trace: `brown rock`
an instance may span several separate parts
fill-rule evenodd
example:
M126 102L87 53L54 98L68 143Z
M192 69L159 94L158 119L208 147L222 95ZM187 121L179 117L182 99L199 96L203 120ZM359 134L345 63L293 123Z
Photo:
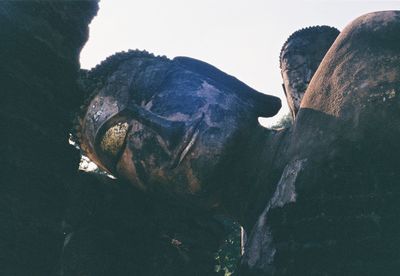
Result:
M247 254L243 261L241 275L395 275L400 268L399 231L399 205L397 199L400 194L398 182L400 172L396 165L400 150L398 139L400 132L399 94L400 76L400 11L388 11L367 14L356 19L344 29L328 52L314 76L306 92L293 129L292 141L289 147L288 162L275 193L254 229L253 241L249 243ZM259 248L250 245L257 244L257 239L264 242L265 247ZM263 239L257 238L260 228Z

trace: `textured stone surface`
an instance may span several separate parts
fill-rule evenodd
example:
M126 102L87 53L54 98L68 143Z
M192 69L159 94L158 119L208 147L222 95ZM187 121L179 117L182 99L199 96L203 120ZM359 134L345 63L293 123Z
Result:
M396 275L400 268L400 244L396 234L400 231L398 198L400 193L398 182L400 177L397 162L400 151L398 140L400 133L399 99L400 71L398 64L400 60L400 11L370 13L355 20L343 30L320 65L305 95L293 129L292 142L288 151L288 161L307 160L294 180L296 200L274 208L269 208L264 214L263 227L269 231L263 255L274 257L259 260L260 267L243 259L241 275ZM292 187L292 180L283 183ZM292 189L287 189L288 193L293 194Z
M301 101L307 88L307 87L325 55L340 32L333 27L325 26L315 26L299 30L293 33L284 44L281 50L280 57L280 66L283 83L283 87L289 108L293 119L295 118L300 108Z
M7 275L155 275L214 275L214 255L225 233L218 220L213 219L212 214L186 205L183 209L176 201L155 195L146 196L121 182L84 173L77 174L79 153L67 143L73 115L84 98L77 85L79 66L79 53L88 35L88 24L97 11L97 1L0 1L0 16L2 43L0 47L0 78L2 85L1 127L3 131L0 142L1 166L0 205L0 275Z
M224 186L232 184L230 179L225 178L226 169L214 169L226 153L242 154L241 150L237 152L225 150L233 139L242 138L244 143L255 138L243 139L247 128L257 128L260 135L264 131L257 123L257 116L269 116L277 112L280 107L280 100L257 92L236 79L201 61L182 57L171 60L164 57L157 57L146 52L130 51L115 54L90 71L83 74L82 83L87 94L92 94L79 120L77 135L84 152L100 166L115 174L121 182L125 181L134 187L147 192L136 200L133 192L127 209L119 210L120 224L128 214L126 210L140 209L147 205L147 211L135 216L137 221L124 231L140 237L137 244L130 246L131 254L141 266L136 266L132 263L128 271L146 275L213 275L215 261L213 256L224 237L220 222L212 217L214 210L204 211L204 209L215 209L221 201L220 196L231 205L236 205L235 200L225 195ZM76 254L85 254L85 249L66 246L66 250L75 250ZM213 198L208 197L210 191L221 193ZM65 267L71 267L71 258L65 260ZM236 184L242 185L239 179L234 179ZM140 200L149 197L145 203ZM171 157L179 154L179 159ZM164 174L171 174L165 179ZM236 131L241 129L240 136ZM108 210L103 216L107 217Z
M126 53L119 53L109 58L87 74L86 85L89 92L94 94L82 115L78 135L85 153L96 163L139 189L151 193L168 194L180 201L208 208L230 208L237 203L236 198L246 196L248 192L235 194L235 200L227 191L231 187L242 188L247 175L240 174L243 170L237 168L242 157L255 152L263 145L269 131L262 128L257 122L258 116L273 116L281 106L279 98L260 93L231 76L206 63L189 58L179 57L172 60L137 51L131 51ZM124 141L120 142L120 134L113 131L120 124L127 124ZM243 150L247 147L253 147L250 152ZM267 154L267 159L272 158L273 154ZM257 140L262 143L254 147ZM119 150L111 150L117 145Z
M143 109L133 108L133 115L144 115L130 126L137 127L130 137L133 143L123 158L133 160L131 153L138 154L135 165L140 171L144 190L152 192L143 194L129 184L138 184L126 177L127 182L76 174L78 155L67 143L72 113L83 99L76 84L79 51L87 37L87 26L97 9L97 1L0 1L0 36L0 79L2 86L0 161L0 275L7 275L201 275L213 275L213 255L223 235L219 222L212 219L213 211L199 211L198 199L210 198L209 207L225 211L239 219L248 230L254 224L239 275L396 275L400 268L399 211L398 167L400 123L399 104L400 12L385 12L368 14L357 19L342 32L319 67L306 93L293 129L280 131L265 130L257 125L257 116L271 116L281 107L278 101L260 95L237 80L204 63L186 58L174 59L142 57L125 60L126 54L116 55L108 65L93 70L84 82L88 92L100 92L100 98L93 100L104 108L88 114L106 121L130 100ZM199 165L195 159L182 171L213 172L214 180L202 179L201 185L189 177L188 185L162 186L169 182L145 181L148 168L155 169L153 158L182 142L179 138L195 119L201 109L207 125L221 127L212 135L203 137L201 149L224 150ZM114 157L118 154L123 134L132 130L123 127L109 131L100 145ZM146 149L138 146L145 138L154 141L149 151L153 157L146 156ZM85 134L88 140L96 138L101 123ZM123 166L123 170L115 170L130 175L129 166ZM92 144L85 149L96 158ZM179 154L184 157L189 151L186 146ZM112 172L108 161L101 164ZM125 97L133 86L135 94ZM188 183L178 179L174 184ZM142 131L153 126L153 131ZM184 141L190 147L192 140Z
M0 275L56 275L63 241L62 222L67 202L67 184L74 179L79 155L68 143L68 134L71 127L71 117L73 110L77 109L82 99L77 89L76 82L79 66L79 52L88 36L88 24L97 11L97 1L0 1L0 33L1 39L0 50L1 116L0 162Z

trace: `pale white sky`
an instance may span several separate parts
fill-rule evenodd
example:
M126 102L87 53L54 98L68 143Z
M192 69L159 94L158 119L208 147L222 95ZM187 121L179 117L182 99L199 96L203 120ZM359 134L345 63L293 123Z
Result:
M131 49L147 50L157 55L165 55L170 58L177 56L187 56L203 60L236 77L250 86L262 92L280 97L284 105L280 113L271 120L262 122L267 125L288 112L281 85L279 65L279 55L281 47L290 34L303 27L319 25L330 25L342 30L350 21L367 12L383 10L400 9L400 1L330 0L188 0L101 0L99 13L90 26L90 38L81 54L81 64L83 68L91 68L110 55L116 52Z

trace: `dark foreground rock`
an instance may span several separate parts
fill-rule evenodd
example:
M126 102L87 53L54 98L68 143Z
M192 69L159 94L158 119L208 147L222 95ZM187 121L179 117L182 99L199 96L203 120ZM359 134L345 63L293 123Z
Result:
M0 1L0 75L1 91L0 126L1 130L0 151L0 275L55 275L58 265L64 238L61 226L67 202L67 184L75 179L80 154L68 144L68 135L71 128L71 113L78 108L82 98L76 86L76 81L79 68L79 53L88 37L88 25L97 10L97 1Z
M73 116L85 99L77 84L79 69L79 53L88 37L88 25L98 9L97 1L0 1L0 33L2 40L0 47L0 78L2 98L0 113L2 134L0 144L0 275L20 276L75 275L214 275L214 254L224 236L220 223L212 218L212 214L188 207L184 208L175 202L164 198L146 196L121 182L102 177L76 172L80 155L68 142Z
M179 202L163 197L145 195L129 185L110 179L99 180L85 174L82 179L83 183L73 183L73 194L66 218L70 230L66 238L62 259L62 275L125 276L123 275L158 276L169 275L173 276L186 275L220 275L215 272L215 259L214 255L226 234L219 221L213 218L211 212L205 212L189 206L183 207Z

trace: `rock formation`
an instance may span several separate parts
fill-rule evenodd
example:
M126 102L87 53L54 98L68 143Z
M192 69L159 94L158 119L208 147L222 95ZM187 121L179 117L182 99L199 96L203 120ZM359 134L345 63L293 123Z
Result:
M251 191L235 194L236 200L226 191L238 188L249 189L242 184L248 181L248 172L242 173L257 160L249 161L248 156L256 159L260 152L253 156L254 152L264 145L265 133L270 131L261 127L256 119L260 116L271 116L277 113L282 104L278 98L260 93L231 76L206 63L186 57L179 57L172 60L136 51L131 51L110 57L99 66L88 73L87 90L94 93L80 119L80 129L78 133L82 149L96 164L139 189L152 194L166 194L185 204L194 205L207 209L219 207L237 213L243 212L237 203L242 201ZM242 157L249 162L241 168L237 167ZM264 157L270 161L274 156L272 152ZM252 146L255 141L261 142L257 147ZM249 132L253 133L252 138L247 137ZM253 147L248 151L244 149L248 146Z
M79 67L79 53L88 37L88 24L96 13L98 6L97 1L0 1L0 17L2 41L0 48L0 72L3 89L3 104L0 112L3 132L0 145L1 162L0 229L0 275L7 275L150 275L212 275L214 271L214 254L224 236L224 230L211 214L188 207L184 209L165 199L146 196L123 183L102 177L77 172L80 153L67 143L74 115L84 100L84 92L78 87Z
M2 43L0 47L0 78L3 88L1 126L4 131L0 141L0 275L213 275L212 252L217 248L222 236L220 224L212 218L215 210L225 212L237 218L251 233L240 268L240 275L394 275L399 271L400 259L398 198L399 194L397 159L400 153L398 138L400 134L399 92L400 82L400 11L375 12L358 18L343 30L326 55L307 89L292 129L279 131L264 129L257 123L257 116L272 116L280 109L280 101L274 97L262 95L234 78L203 62L181 57L173 60L134 52L116 55L81 79L83 89L94 94L80 122L79 137L82 148L99 165L121 178L117 180L76 173L79 153L67 143L73 115L85 97L77 84L79 70L79 52L87 38L89 22L97 12L97 1L0 1L0 18Z
M180 203L164 197L146 195L129 185L118 180L106 179L100 181L85 174L84 180L74 186L73 198L69 206L66 221L70 227L63 249L61 270L63 275L86 275L105 276L114 275L118 276L131 275L220 275L215 272L215 253L226 234L219 221L214 219L211 212L205 212L189 206L183 208Z
M274 194L255 226L242 263L240 275L396 275L399 269L400 253L397 235L399 231L399 193L397 160L400 153L398 138L400 134L399 98L400 70L398 65L400 60L400 11L388 11L367 14L350 23L340 34L321 63L306 92L294 126L288 153L288 161Z
M0 146L0 268L0 275L54 275L58 269L60 254L64 239L62 228L62 221L66 209L68 184L76 178L76 169L79 159L79 153L67 143L73 111L79 108L82 98L76 84L79 67L79 53L88 37L88 25L97 10L97 1L0 1L0 35L2 41L0 45L0 81L2 86L1 125L2 132Z

